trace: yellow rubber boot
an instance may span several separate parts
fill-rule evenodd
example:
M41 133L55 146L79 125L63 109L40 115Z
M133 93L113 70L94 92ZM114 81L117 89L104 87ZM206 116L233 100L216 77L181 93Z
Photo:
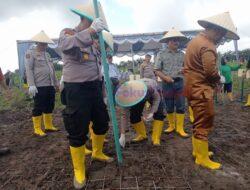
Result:
M50 131L58 131L58 129L57 128L53 126L52 119L52 114L43 114L43 118L45 129L45 130Z
M92 140L92 137L94 133L92 126L93 126L93 122L91 121L89 125L89 132L90 134L89 139ZM105 138L104 141L105 143L109 141Z
M190 105L188 108L189 110L189 114L190 122L193 123L194 121L194 116L193 111Z
M85 146L75 147L70 146L70 151L73 165L74 171L74 187L77 189L82 189L85 185L86 181L85 174Z
M85 145L85 155L89 155L92 154L92 150L88 149Z
M103 153L103 147L105 135L97 135L93 133L92 140L92 158L93 160L97 160L101 161L108 162L108 163L113 162L114 159L108 156Z
M136 134L137 136L131 141L135 142L139 142L144 140L147 139L146 130L145 126L143 121L140 121L140 122L133 124L132 125L136 132Z
M163 121L158 120L154 120L153 123L152 138L153 145L158 146L160 145L160 140L163 127L164 123Z
M169 127L164 131L166 133L170 133L174 131L175 129L175 113L169 113L171 114L167 114L167 118Z
M233 101L233 96L232 92L228 92L230 93L227 93L227 95L230 101Z
M176 131L179 135L183 137L187 137L189 136L184 130L184 122L185 114L176 114Z
M199 165L212 170L216 170L221 168L221 164L216 162L211 161L208 154L208 141L205 141L194 138L194 142L196 149L197 152L196 157L195 163L198 165Z
M196 149L195 144L194 140L195 142L194 138L196 137L192 136L192 145L193 149L192 154L193 157L196 158L197 152L197 147ZM209 151L208 154L209 157L211 157L215 154L211 151Z
M34 134L42 137L47 135L46 134L46 133L43 132L41 128L41 126L42 116L35 116L37 117L32 117L33 124L34 130Z
M250 106L250 94L248 94L247 104L246 102L245 106L248 106L246 107Z

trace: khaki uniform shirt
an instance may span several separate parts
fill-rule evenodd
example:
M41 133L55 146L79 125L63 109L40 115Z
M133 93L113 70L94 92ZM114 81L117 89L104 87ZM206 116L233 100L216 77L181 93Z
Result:
M51 59L48 53L47 52L43 52L37 51L36 46L32 46L29 50L27 50L25 57L25 63L27 79L28 85L31 86L41 87L46 86L54 86L58 85L58 83L55 74L55 70Z
M140 78L147 78L151 79L156 80L156 77L154 73L154 69L153 65L143 62L140 66Z
M58 47L62 52L63 70L64 82L69 82L74 83L90 81L102 80L101 65L101 58L99 53L93 42L93 40L88 30L78 31L78 29L72 29L66 28L61 31L58 44Z
M217 64L216 66L217 61L217 57L216 48L215 44L203 33L200 33L199 35L190 41L187 47L185 58L184 68L185 94L189 100L196 99L212 99L213 95L213 89L220 81L220 77L218 71Z
M184 53L178 49L177 52L174 52L170 51L167 47L167 49L162 50L157 54L155 62L155 70L159 70L163 72L164 74L173 78L178 77L183 77L183 75L181 73L182 67L183 69L184 59Z

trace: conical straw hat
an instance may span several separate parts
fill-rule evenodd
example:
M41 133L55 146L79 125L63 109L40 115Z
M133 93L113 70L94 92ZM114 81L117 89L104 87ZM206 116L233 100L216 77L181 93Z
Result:
M92 22L96 17L95 15L95 11L94 7L93 0L85 0L82 2L84 3L80 5L75 8L71 9L70 10L81 17L83 17L87 19ZM106 20L102 7L100 3L98 3L99 12L100 16L100 18L102 18L106 26L106 29L108 29L107 21Z
M32 36L31 41L35 42L44 43L50 44L54 44L54 43L48 36L44 31L42 31L40 32L33 37Z
M143 81L139 80L134 80L132 81L128 81L122 84L118 89L115 95L115 100L118 105L122 107L130 107L135 105L142 101L146 95L147 91L147 87L145 83Z
M105 42L109 47L113 52L114 46L113 36L110 32L104 31L102 31L103 37Z
M174 38L178 38L180 41L188 39L182 34L182 33L174 28L173 28L167 32L160 41L162 43L166 43L169 39Z
M198 20L198 24L205 28L209 27L211 24L218 27L225 29L227 32L225 36L225 38L236 40L239 40L240 38L238 34L237 33L236 28L233 22L229 13L230 12L225 12L221 14L220 14L210 17L204 19Z

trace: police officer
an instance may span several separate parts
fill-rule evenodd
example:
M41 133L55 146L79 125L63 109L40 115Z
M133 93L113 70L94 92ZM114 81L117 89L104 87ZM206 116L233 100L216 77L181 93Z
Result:
M153 64L150 63L151 59L151 55L150 54L146 54L145 57L144 61L143 62L140 66L140 78L149 78L155 80L156 80L156 76L155 76Z
M165 100L167 112L167 118L169 123L169 127L164 131L168 133L173 132L176 128L176 132L183 137L188 137L183 128L184 127L185 107L185 98L183 94L183 75L182 73L184 61L184 53L178 49L180 42L187 38L180 32L173 28L161 39L161 43L167 43L168 46L169 47L159 52L156 58L155 65L155 69L156 73L163 81L162 87L163 89L163 97Z
M163 121L165 117L163 113L163 106L160 95L158 91L158 85L156 81L152 79L144 78L143 79L130 81L126 82L119 87L116 93L116 102L119 106L123 108L121 111L122 115L121 126L121 136L119 140L121 145L124 147L125 145L125 128L128 124L127 120L128 115L126 112L130 112L130 121L132 125L136 132L136 137L131 141L136 142L140 142L147 139L146 129L142 117L143 112L146 101L148 101L151 103L151 107L149 111L145 117L145 120L151 120L153 117L152 141L153 145L160 146L160 139L164 123Z
M95 18L92 1L88 0L84 5L71 10L75 13L80 16L80 22L74 29L68 28L62 30L60 34L58 45L62 52L62 58L64 63L63 70L63 76L65 95L66 107L63 111L64 124L68 134L71 156L74 169L74 187L80 189L84 186L86 181L85 174L85 142L88 140L89 124L91 120L93 123L93 131L94 131L92 139L92 159L108 162L112 162L114 160L102 152L105 135L108 129L109 118L106 106L103 100L102 89L102 85L101 60L96 47L93 42L97 35L97 33L102 31L106 27L105 18L99 3L99 6L101 18Z
M54 67L51 59L49 55L46 50L48 44L53 44L54 42L46 35L44 31L42 31L35 36L30 40L36 43L36 45L31 47L26 53L25 58L25 64L26 70L27 80L29 87L29 94L33 97L34 101L34 107L32 111L32 117L34 129L34 134L41 136L46 136L46 134L41 128L41 124L42 116L43 114L44 125L46 131L58 131L58 129L53 126L52 119L52 113L54 108L55 102L55 89L58 85L57 79L56 79Z

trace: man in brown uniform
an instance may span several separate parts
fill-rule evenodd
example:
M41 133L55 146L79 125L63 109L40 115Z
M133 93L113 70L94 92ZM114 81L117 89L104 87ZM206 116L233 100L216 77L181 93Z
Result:
M108 129L108 124L109 118L106 106L103 100L102 85L101 60L97 48L94 44L94 40L97 36L97 33L102 31L106 27L105 18L99 5L101 18L95 18L92 0L87 1L76 9L72 9L73 12L80 16L80 23L74 29L68 28L62 30L59 39L58 46L62 52L62 59L64 63L63 70L63 75L65 99L66 108L63 111L64 124L68 134L71 156L74 169L74 186L76 189L80 189L84 187L86 181L85 174L85 142L88 140L89 124L91 120L93 123L92 151L92 159L95 159L107 162L113 161L113 159L107 156L102 152L105 135Z
M208 134L213 127L214 113L213 94L214 90L220 82L220 78L216 64L217 59L216 46L219 44L223 37L230 39L238 40L239 36L237 35L235 27L228 12L198 21L198 22L206 30L202 32L189 43L187 48L184 66L185 88L185 93L189 103L194 113L193 134L192 143L193 141L193 154L196 158L195 163L204 167L211 169L220 169L221 164L210 160L208 149Z

